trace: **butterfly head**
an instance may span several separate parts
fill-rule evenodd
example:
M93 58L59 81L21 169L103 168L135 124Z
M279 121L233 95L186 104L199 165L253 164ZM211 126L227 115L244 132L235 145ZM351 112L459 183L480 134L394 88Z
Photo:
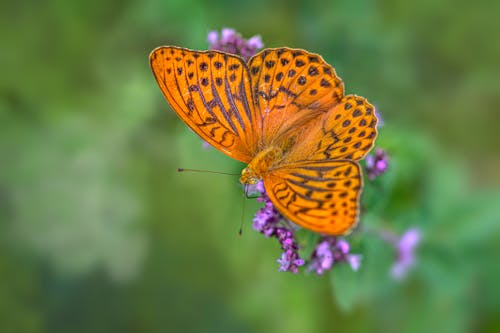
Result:
M261 178L248 166L247 167L243 169L241 174L240 181L241 184L255 184L259 182Z
M240 181L243 184L256 184L267 175L270 169L282 156L282 152L279 148L275 147L269 147L259 152L250 162L246 168L242 170Z

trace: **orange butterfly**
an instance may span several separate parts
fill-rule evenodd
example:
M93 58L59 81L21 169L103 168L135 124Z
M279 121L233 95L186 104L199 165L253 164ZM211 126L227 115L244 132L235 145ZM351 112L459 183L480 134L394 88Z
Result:
M248 164L242 171L240 180L241 184L254 184L262 179L267 193L275 207L287 218L298 225L319 233L335 235L344 234L356 225L359 215L359 198L362 188L362 174L358 163L371 149L377 134L374 108L365 98L354 95L344 96L343 82L321 56L303 50L286 48L266 49L252 57L247 63L238 56L216 51L196 51L177 47L168 46L155 49L150 56L151 68L162 92L173 109L188 126L206 141L230 157Z

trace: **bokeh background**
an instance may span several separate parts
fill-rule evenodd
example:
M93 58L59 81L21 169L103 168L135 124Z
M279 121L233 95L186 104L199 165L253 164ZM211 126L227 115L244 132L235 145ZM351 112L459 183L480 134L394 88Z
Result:
M498 261L500 238L500 171L499 126L500 84L499 1L396 1L392 0L296 1L205 1L187 0L155 1L21 1L3 1L0 6L0 324L1 332L348 332L500 332L500 268ZM320 53L345 81L347 92L366 96L378 108L385 122L376 145L389 151L392 167L365 195L367 210L362 223L374 228L387 228L399 234L410 227L419 227L424 236L418 251L418 264L405 281L394 281L388 274L394 253L383 243L366 234L355 236L364 259L360 272L328 275L278 273L279 244L251 230L251 218L259 205L253 201L246 202L244 237L237 237L242 210L242 193L235 177L205 174L177 174L178 166L236 172L243 166L213 150L203 150L199 139L169 110L149 70L148 55L154 47L170 44L205 50L208 31L232 26L248 37L259 33L267 47L290 46Z

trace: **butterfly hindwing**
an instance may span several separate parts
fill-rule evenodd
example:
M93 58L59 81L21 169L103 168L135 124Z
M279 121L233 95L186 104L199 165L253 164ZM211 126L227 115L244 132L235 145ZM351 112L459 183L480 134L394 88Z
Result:
M289 220L315 232L326 234L339 235L344 234L353 228L357 223L359 212L359 197L362 187L361 171L358 163L346 160L329 160L331 161L307 162L294 164L275 169L264 179L264 186L269 197L276 208Z
M375 109L365 98L354 95L348 95L327 114L322 125L326 132L334 132L334 136L331 135L324 138L324 142L320 142L316 155L310 158L314 160L321 158L348 159L357 161L363 158L370 151L374 144L377 134L377 124L378 120L375 113Z
M345 159L358 161L364 157L370 150L373 146L377 135L377 119L374 108L365 98L354 95L347 95L338 104L327 113L318 118L311 123L308 129L301 136L301 140L297 140L297 144L287 153L287 161L292 162L305 160L316 161L335 159Z
M252 81L252 89L255 106L262 115L262 142L264 146L275 144L294 131L319 115L328 111L342 99L344 93L343 82L336 74L333 68L324 61L321 56L299 49L279 48L263 50L250 59L248 65Z
M255 113L252 98L250 79L247 67L241 58L217 51L196 51L175 47L159 47L150 54L150 64L156 79L164 95L174 110L188 126L209 143L231 157L244 162L250 162L255 144L256 134L258 130L255 125L259 116Z

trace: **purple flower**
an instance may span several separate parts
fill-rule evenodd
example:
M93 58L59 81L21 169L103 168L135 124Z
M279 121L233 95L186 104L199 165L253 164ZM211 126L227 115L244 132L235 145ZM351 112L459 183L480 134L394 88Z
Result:
M262 194L265 194L266 191L265 190L263 181L259 181L256 185L256 189Z
M204 140L202 140L202 145L203 149L208 150L212 147L209 143Z
M372 180L381 175L388 169L389 164L388 157L387 153L383 150L379 148L377 148L374 154L367 155L365 160L366 166L365 166L367 174L369 179Z
M394 279L400 280L406 277L409 269L415 265L415 256L414 252L421 240L421 233L418 229L412 228L406 231L400 238L393 243L396 249L397 254L396 261L393 265L391 269L391 274Z
M209 48L212 50L217 50L241 56L246 61L258 52L264 46L262 42L261 37L257 35L252 37L247 40L245 39L233 29L227 28L222 29L220 36L217 31L210 31L207 36L207 40L209 44Z
M347 257L347 261L351 267L353 271L358 271L360 267L361 263L362 255L356 254L349 254Z
M210 31L207 36L207 41L210 47L218 43L218 32L216 31Z
M265 190L263 186L263 182L261 181L253 187L262 194L257 200L264 203L264 206L258 210L254 217L253 222L253 228L257 231L261 232L267 237L274 236L279 225L279 223L282 218L281 214L278 212L266 194Z
M276 235L281 244L282 248L284 251L280 259L276 260L280 265L279 271L290 271L294 273L298 273L298 267L304 265L304 260L299 257L298 251L299 247L294 238L293 231L289 230L286 228L281 227L276 229Z
M310 270L315 270L318 275L322 275L326 271L330 270L333 264L334 260L334 256L331 248L331 244L327 241L321 241L317 246L310 265Z
M305 263L303 259L301 259L296 251L288 250L284 252L283 251L281 258L276 261L280 264L279 272L280 271L287 271L292 272L295 274L299 273L298 272L298 267L302 266Z
M380 128L384 126L384 121L378 109L376 107L375 109L375 114L378 120L377 124L377 128Z
M264 46L260 36L259 35L255 35L247 40L247 46L248 48L258 50L263 48Z
M308 269L316 272L319 276L333 267L334 263L348 263L355 272L359 269L361 262L361 255L353 254L349 254L350 248L349 244L346 240L338 238L334 236L326 236L321 239L313 252Z
M339 239L336 244L336 248L339 250L341 254L348 254L350 249L350 246L348 242L343 239Z
M277 238L281 245L283 252L281 256L277 261L280 265L279 271L287 271L295 273L298 273L298 267L304 265L304 260L300 258L298 253L299 247L294 236L294 230L291 225L286 223L283 217L276 209L266 194L262 181L256 185L256 189L262 194L257 200L260 202L264 202L264 206L257 212L253 220L253 228L268 237L273 237Z

